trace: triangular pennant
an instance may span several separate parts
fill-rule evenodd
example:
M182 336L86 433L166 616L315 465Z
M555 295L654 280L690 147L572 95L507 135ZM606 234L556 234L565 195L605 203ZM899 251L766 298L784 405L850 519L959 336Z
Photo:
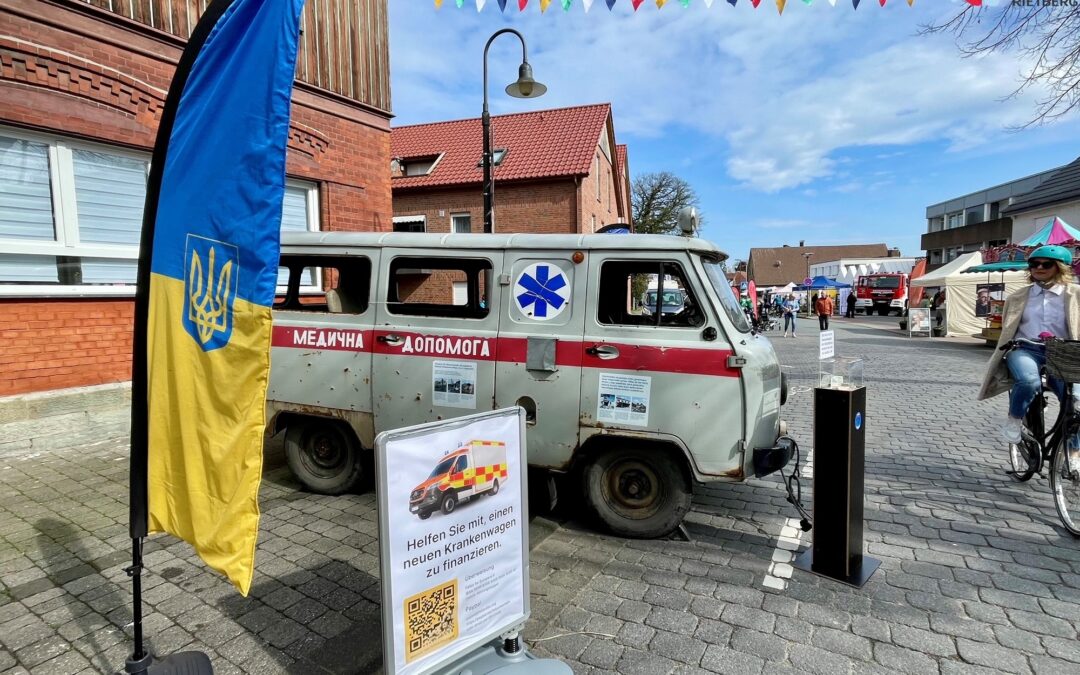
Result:
M501 12L505 12L505 8L506 6L507 0L498 0L499 7Z
M907 0L909 6L913 6L914 0Z
M706 6L706 8L711 8L713 0L703 0Z
M836 4L836 0L829 0L830 4L830 5L835 6Z
M860 0L852 0L853 4L853 9L857 9L858 5L859 7Z
M436 9L440 9L442 4L442 0L434 0L434 4Z
M737 0L727 0L732 6L736 6L737 2Z
M663 7L667 0L656 0L656 4L658 9L659 9Z
M569 11L570 8L572 4L572 0L562 0L562 7L564 11Z
M982 0L967 0L968 4L975 6L981 7L982 5Z
M778 9L778 12L781 16L786 4L786 0L776 0L776 4Z
M690 0L681 0L681 3L684 8L688 8L690 4Z
M608 6L609 12L614 7L616 0L606 0L607 8Z
M524 11L528 3L528 0L518 0L518 3L519 11Z
M756 9L759 5L761 1L762 0L751 0L751 2L754 8Z
M465 0L456 0L456 5L459 9L463 7L464 1Z
M885 6L887 0L879 0L881 6Z
M540 0L540 7L541 13L546 12L552 0Z
M637 11L640 6L644 1L645 0L632 0L633 10Z
M482 11L483 8L486 3L486 0L476 0L476 4L477 10L478 12Z
M593 0L583 0L584 9L586 13L590 10Z
M813 0L803 0L803 2L809 6L810 5L811 5Z

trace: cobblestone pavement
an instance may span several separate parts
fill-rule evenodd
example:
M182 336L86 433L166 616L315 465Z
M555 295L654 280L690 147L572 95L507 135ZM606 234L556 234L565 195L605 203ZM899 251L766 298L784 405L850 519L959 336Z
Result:
M1061 530L1044 478L1016 485L1004 473L1005 453L993 436L1005 402L973 400L989 351L966 341L901 338L892 319L835 320L838 354L865 358L867 389L866 546L882 566L861 590L790 568L791 558L812 536L791 527L793 515L778 478L700 487L686 526L692 541L631 541L608 537L570 518L531 551L532 616L525 636L535 653L563 658L579 673L886 673L1080 673L1080 544ZM380 664L377 528L373 493L326 498L299 492L285 468L268 468L261 495L262 517L255 586L246 600L198 561L187 545L162 535L147 542L145 628L155 652L200 649L210 654L217 672L373 672ZM0 426L0 673L79 673L117 670L130 650L130 585L123 573L130 552L126 529L126 421L120 413L39 426L34 443L4 442L15 425ZM811 458L811 388L816 380L817 330L803 320L799 339L774 339L793 389L784 413L806 459ZM809 504L810 480L805 478L804 497Z

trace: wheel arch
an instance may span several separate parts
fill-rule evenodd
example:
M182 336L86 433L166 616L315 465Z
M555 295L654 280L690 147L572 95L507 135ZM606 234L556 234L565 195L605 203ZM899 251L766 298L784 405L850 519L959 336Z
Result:
M672 457L683 472L689 483L701 482L692 457L686 448L673 440L650 438L620 434L597 434L588 438L575 453L571 466L571 472L579 473L594 458L604 451L615 448L635 448L666 453Z

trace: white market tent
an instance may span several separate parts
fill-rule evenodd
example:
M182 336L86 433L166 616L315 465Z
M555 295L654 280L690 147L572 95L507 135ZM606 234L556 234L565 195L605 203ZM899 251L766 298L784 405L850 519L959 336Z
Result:
M980 334L986 324L985 318L975 316L977 288L980 284L992 284L1003 283L1006 296L1028 283L1026 272L1018 271L1009 272L965 273L966 269L982 264L982 252L973 252L961 256L940 268L915 279L911 282L914 286L946 288L946 334L951 336L960 335L970 336Z

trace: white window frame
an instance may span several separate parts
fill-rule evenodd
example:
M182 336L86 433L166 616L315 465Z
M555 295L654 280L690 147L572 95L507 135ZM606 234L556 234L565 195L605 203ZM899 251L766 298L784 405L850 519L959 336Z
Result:
M109 145L84 141L60 135L25 131L0 125L0 134L7 137L47 145L50 185L56 239L52 241L33 241L0 238L0 251L6 254L138 260L139 246L99 244L82 244L78 233L73 153L73 149L104 153L145 161L149 173L150 153L134 151ZM32 297L55 296L65 297L98 296L133 297L136 285L91 285L15 284L0 282L0 297Z
M307 193L306 205L307 217L306 223L308 232L316 232L320 230L320 219L319 184L308 180L286 177L285 186L295 188L305 189ZM315 268L315 285L302 284L299 289L300 295L313 295L323 292L323 268ZM276 295L287 293L287 286L276 285L275 290Z
M468 234L472 233L472 226L471 213L469 212L450 213L450 234ZM466 233L457 231L456 228L455 218L461 217L463 216L469 218L470 232Z

